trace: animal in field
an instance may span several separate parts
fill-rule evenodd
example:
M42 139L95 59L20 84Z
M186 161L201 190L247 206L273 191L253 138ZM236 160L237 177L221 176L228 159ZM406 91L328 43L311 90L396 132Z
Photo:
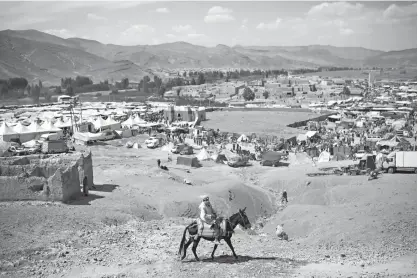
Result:
M205 229L204 226L202 230L200 224L199 219L194 221L185 228L179 249L179 253L178 253L182 261L186 256L186 252L189 247L193 242L192 251L197 262L199 259L196 253L197 246L202 238L209 241L213 242L215 239L215 235L209 231L210 226ZM236 260L238 257L236 254L232 245L231 238L237 225L241 226L245 229L251 228L251 225L245 212L246 207L231 216L229 219L224 218L217 220L223 228L223 231L220 238L224 240L230 248ZM214 259L214 255L218 246L219 245L215 244L212 251L211 256L212 260ZM186 242L186 234L188 232L189 236Z

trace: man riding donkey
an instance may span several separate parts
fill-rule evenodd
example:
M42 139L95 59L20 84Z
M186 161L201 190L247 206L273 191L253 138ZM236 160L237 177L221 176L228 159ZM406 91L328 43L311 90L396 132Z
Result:
M214 244L219 245L221 245L220 241L221 237L220 224L218 220L217 222L217 217L216 213L211 204L207 195L203 195L202 198L202 202L199 206L200 212L200 219L205 223L212 226L209 227L214 230L215 236Z

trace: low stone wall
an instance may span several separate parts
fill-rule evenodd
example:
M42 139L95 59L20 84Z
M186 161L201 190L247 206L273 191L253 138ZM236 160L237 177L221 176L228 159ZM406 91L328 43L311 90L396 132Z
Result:
M66 201L76 198L81 192L81 185L85 184L89 189L94 185L93 176L92 157L91 153L74 153L70 154L50 155L33 155L22 157L16 157L0 158L0 200L43 200Z
M0 200L46 200L43 190L47 180L44 178L36 177L24 178L20 178L16 176L0 176Z

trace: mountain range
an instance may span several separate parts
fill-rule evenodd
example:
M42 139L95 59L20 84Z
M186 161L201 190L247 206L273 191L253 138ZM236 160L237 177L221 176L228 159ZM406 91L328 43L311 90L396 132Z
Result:
M151 45L124 46L112 44L103 44L97 41L78 38L71 38L65 39L35 30L5 30L0 32L0 79L17 76L24 77L31 81L39 80L57 85L62 77L74 77L78 75L90 76L94 81L109 79L119 80L125 77L138 81L145 75L152 75L154 69L197 68L250 68L279 69L314 68L322 66L355 67L417 67L417 49L411 49L387 52L359 47L340 47L320 45L300 46L234 46L218 45L214 47L205 47L183 42L179 42Z

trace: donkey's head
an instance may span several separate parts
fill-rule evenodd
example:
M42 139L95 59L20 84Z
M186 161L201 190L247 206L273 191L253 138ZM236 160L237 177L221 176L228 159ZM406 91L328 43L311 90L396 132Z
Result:
M243 210L239 209L238 216L239 214L238 222L244 229L248 229L251 228L251 224L245 212L246 208L246 206Z

